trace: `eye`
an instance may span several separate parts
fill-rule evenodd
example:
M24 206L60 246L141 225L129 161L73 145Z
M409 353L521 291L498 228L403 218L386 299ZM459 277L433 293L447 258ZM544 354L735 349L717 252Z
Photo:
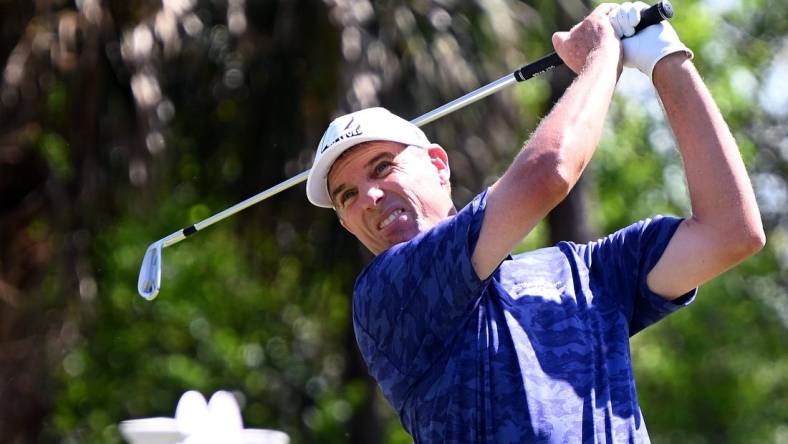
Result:
M375 176L379 176L384 174L384 172L385 174L391 165L392 167L392 163L388 161L382 161L377 164L376 164L374 168L374 172Z
M356 191L351 189L352 190L347 190L341 193L341 194L339 198L339 202L342 207L346 207L356 195Z

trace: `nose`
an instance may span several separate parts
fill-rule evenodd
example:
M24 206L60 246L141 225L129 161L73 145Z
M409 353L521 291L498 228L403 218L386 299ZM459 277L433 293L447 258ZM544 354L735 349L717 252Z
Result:
M380 187L373 183L367 184L364 188L359 191L359 196L362 200L363 208L366 209L374 209L382 199L384 196L384 192Z

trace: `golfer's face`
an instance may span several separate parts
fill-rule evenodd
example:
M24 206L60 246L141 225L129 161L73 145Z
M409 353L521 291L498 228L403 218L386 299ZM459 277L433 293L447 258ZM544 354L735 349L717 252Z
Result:
M449 172L446 152L436 144L426 149L406 146L399 143L379 141L368 143L338 160L332 167L328 177L328 189L342 225L358 238L366 247L376 255L396 244L409 240L421 232L431 228L454 211L449 190Z

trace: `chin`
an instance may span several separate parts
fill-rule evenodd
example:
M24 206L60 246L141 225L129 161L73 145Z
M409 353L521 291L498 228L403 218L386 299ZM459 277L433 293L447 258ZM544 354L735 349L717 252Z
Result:
M377 255L387 250L396 245L401 243L406 242L416 236L414 235L412 236L399 236L392 240L386 243L387 244L376 249L367 247L373 254Z
M376 255L385 251L398 244L409 241L418 235L423 231L427 231L429 228L424 229L416 225L412 225L391 235L391 236L386 239L379 239L386 243L377 250L368 247L368 249Z
M415 230L410 230L395 237L391 242L391 246L401 243L409 241L419 235L421 231L413 229Z

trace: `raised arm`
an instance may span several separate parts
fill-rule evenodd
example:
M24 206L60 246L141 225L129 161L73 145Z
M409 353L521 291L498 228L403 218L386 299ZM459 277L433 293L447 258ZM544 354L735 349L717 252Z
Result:
M661 60L654 69L653 80L677 140L684 164L692 207L692 215L681 223L662 256L647 277L648 287L656 293L671 299L679 296L722 273L761 249L765 243L765 237L753 191L736 143L713 99L691 61L684 53L675 53Z
M542 122L502 177L489 188L484 220L472 259L474 268L480 278L486 278L536 224L565 197L574 185L596 149L621 67L621 43L615 36L607 14L612 8L612 4L603 4L598 7L582 22L569 31L553 35L553 43L558 54L578 76L549 114Z

